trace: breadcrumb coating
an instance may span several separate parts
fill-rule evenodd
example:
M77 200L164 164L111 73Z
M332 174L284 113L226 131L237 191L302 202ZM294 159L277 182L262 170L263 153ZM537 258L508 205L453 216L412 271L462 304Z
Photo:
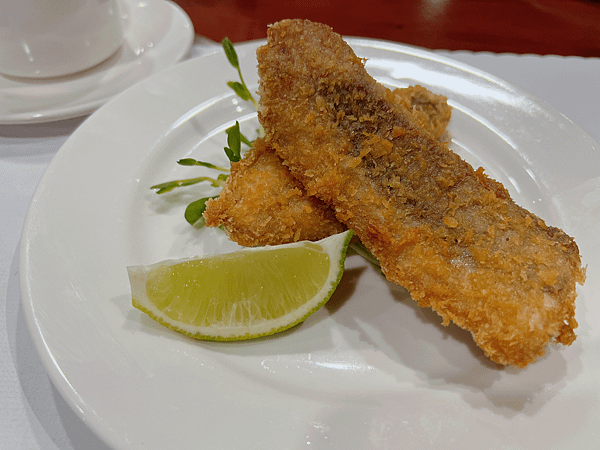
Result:
M440 139L444 134L451 118L451 113L452 109L447 103L447 98L441 95L435 94L420 85L417 85L406 88L397 88L393 91L395 102L408 110L418 125L432 133L433 137Z
M266 146L264 140L258 138L253 147L246 153L241 161L231 165L232 170L224 188L218 197L207 202L204 216L207 226L212 227L223 226L230 239L244 246L258 246L282 244L304 240L316 241L347 229L336 218L334 212L316 197L307 195L304 191L303 186L294 178L273 149ZM396 103L408 109L421 126L427 129L437 137L445 133L451 114L451 108L447 103L446 97L434 94L419 85L407 88L399 88L394 91Z
M218 198L208 201L204 215L207 226L223 226L229 237L240 245L249 247L280 244L305 240L315 241L340 232L346 229L335 217L333 210L315 197L307 196L301 184L293 178L278 156L267 147L263 139L257 139L251 149L247 151L242 160L231 164L231 172Z
M490 359L500 364L524 367L542 355L551 340L568 345L574 342L576 283L583 283L585 276L577 246L571 237L514 203L503 185L486 176L481 168L476 170L422 128L406 110L396 104L393 93L368 75L362 61L342 39L327 26L302 20L285 20L269 27L267 44L258 49L260 109L259 119L266 131L266 144L274 149L309 195L316 196L335 210L337 219L353 230L379 261L386 278L408 289L420 306L433 308L441 316L444 326L452 322L471 332L476 343Z

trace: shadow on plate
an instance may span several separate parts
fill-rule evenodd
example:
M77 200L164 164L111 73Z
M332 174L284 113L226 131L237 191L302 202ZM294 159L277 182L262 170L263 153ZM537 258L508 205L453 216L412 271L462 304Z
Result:
M564 385L567 374L566 360L562 352L567 347L550 345L545 355L524 369L502 366L490 361L472 339L470 333L453 324L446 327L441 325L441 319L431 308L421 308L402 287L386 282L390 293L397 304L392 308L385 308L378 314L372 315L355 313L352 321L346 321L345 326L354 326L361 334L361 339L387 354L389 358L398 364L412 369L417 377L433 389L459 391L464 399L475 408L486 408L510 418L520 412L530 415L536 412Z
M549 347L546 356L524 369L500 366L490 361L476 345L468 332L452 324L447 327L441 326L441 319L432 309L419 307L404 288L388 282L371 267L351 263L335 293L327 304L301 324L276 335L252 340L235 342L217 342L197 341L167 329L132 307L129 299L117 298L126 318L126 329L160 336L209 352L208 356L224 367L286 392L297 392L299 396L320 398L326 395L339 401L351 399L356 390L381 401L388 395L407 395L413 391L426 391L431 394L439 390L454 393L476 409L487 409L508 418L521 413L532 416L564 386L567 373L567 365L561 349Z

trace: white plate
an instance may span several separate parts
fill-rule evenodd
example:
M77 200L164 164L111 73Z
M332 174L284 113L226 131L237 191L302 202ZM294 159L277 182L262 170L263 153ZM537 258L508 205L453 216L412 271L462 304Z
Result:
M36 191L23 231L21 270L24 309L33 338L54 383L76 411L103 440L118 449L213 448L221 449L376 448L589 448L598 442L600 355L599 265L598 226L600 219L600 147L562 114L518 89L480 71L421 50L372 40L349 39L359 56L370 58L366 66L374 76L393 87L419 83L448 96L455 111L450 126L453 148L506 185L519 203L575 236L588 268L588 282L578 291L577 312L579 339L570 347L549 349L548 355L524 370L498 367L488 361L466 333L454 326L443 328L437 315L416 305L403 289L387 282L358 256L348 257L346 274L329 304L293 330L271 338L238 343L211 343L194 341L158 325L131 306L125 266L235 248L219 230L191 228L182 218L186 203L210 192L201 185L159 197L148 188L155 183L199 173L204 169L177 166L176 159L188 156L225 164L223 130L238 118L247 134L252 134L257 121L251 106L239 103L224 83L238 77L221 52L185 62L145 80L109 102L83 124L57 154ZM250 86L257 86L255 42L237 46L243 70Z
M102 63L90 69L72 75L47 79L25 79L0 75L0 124L17 124L43 122L77 117L91 113L111 98L145 77L179 62L191 48L194 36L193 26L187 14L176 4L166 0L118 0L124 34L124 44L118 52Z

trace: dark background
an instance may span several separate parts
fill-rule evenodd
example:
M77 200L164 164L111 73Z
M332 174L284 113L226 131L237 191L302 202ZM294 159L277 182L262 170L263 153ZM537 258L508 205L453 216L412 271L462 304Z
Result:
M219 41L226 36L234 42L265 38L268 24L287 18L301 18L326 23L341 35L379 38L431 49L436 49L545 54L600 57L600 0L397 0L365 0L361 1L337 0L175 0L191 17L197 34Z

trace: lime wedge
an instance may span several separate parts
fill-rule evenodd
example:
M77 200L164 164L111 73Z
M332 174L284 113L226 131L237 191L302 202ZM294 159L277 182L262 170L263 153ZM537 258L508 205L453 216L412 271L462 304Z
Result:
M315 242L303 241L284 245L249 248L232 253L177 260L169 260L146 266L131 266L127 268L131 285L133 306L142 311L166 327L197 339L216 340L244 340L273 334L287 329L303 321L328 301L340 281L344 271L344 263L352 231L346 231Z

